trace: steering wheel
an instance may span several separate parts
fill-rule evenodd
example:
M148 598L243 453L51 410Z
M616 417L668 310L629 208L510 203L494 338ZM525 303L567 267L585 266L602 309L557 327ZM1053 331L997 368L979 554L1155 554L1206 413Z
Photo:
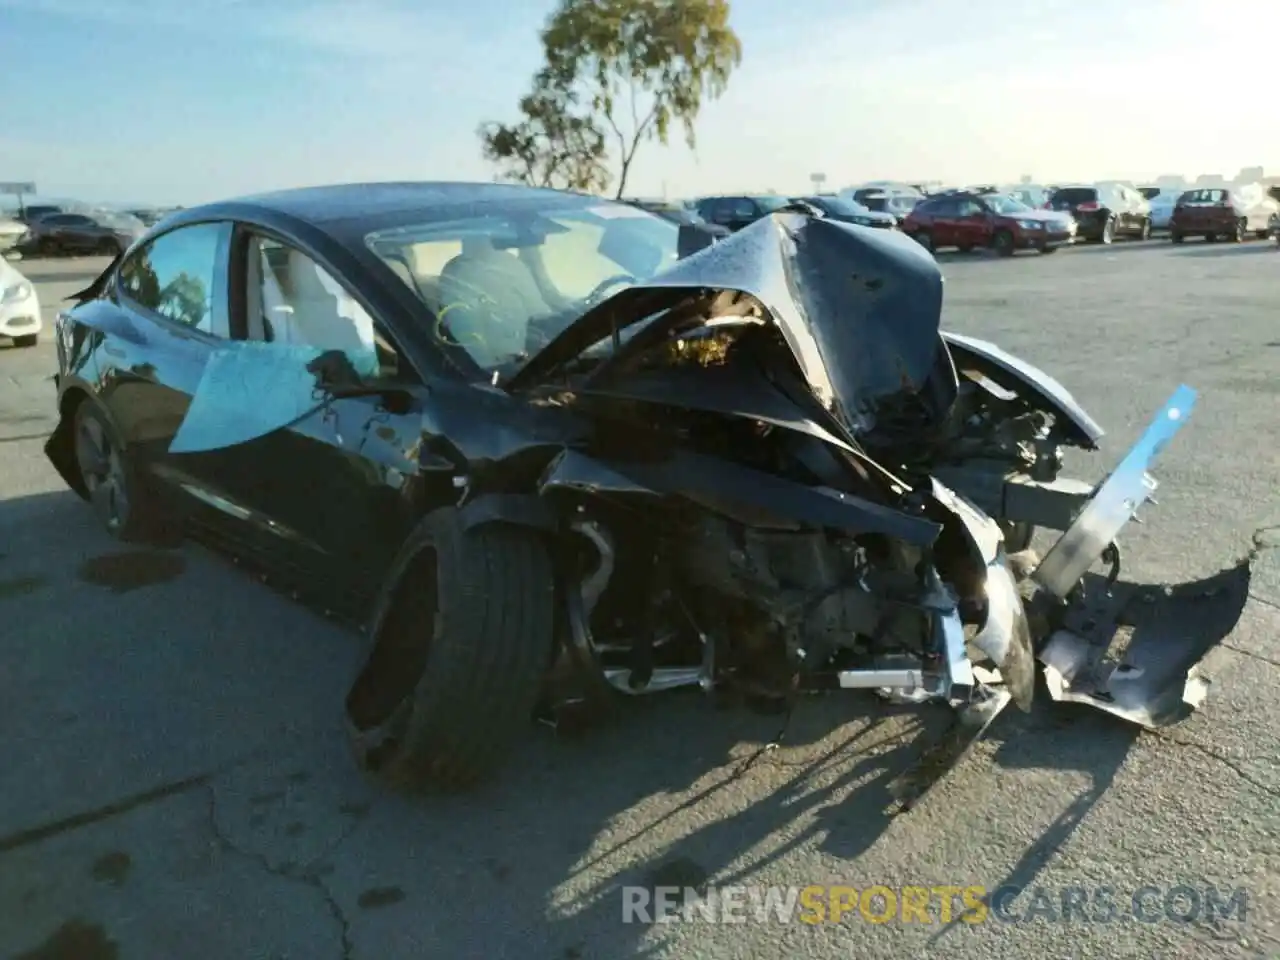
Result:
M624 283L634 284L638 282L637 278L628 274L617 274L609 277L599 283L583 298L583 302L589 307L594 305L604 299L603 294L614 286Z

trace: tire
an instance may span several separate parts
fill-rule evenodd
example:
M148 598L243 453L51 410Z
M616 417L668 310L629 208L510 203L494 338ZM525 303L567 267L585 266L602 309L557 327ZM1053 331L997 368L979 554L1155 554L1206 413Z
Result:
M1255 230L1254 233L1255 239L1260 240L1264 240L1268 239L1269 234L1268 230Z
M1180 244L1184 242L1185 238L1182 233L1175 231L1171 231L1170 235L1171 243Z
M29 348L38 345L39 334L29 334L27 335L13 337L13 345L17 348Z
M512 525L492 523L464 530L456 510L447 507L426 516L408 539L392 569L403 572L387 591L374 649L347 697L346 708L353 746L360 766L393 784L408 787L427 783L448 789L466 788L492 775L527 731L555 648L555 584L552 560L536 532Z
M996 232L992 239L992 247L999 256L1006 257L1012 256L1015 251L1014 237L1008 230L1001 230Z
M1236 223L1230 236L1231 243L1243 243L1247 229L1247 225L1245 219L1240 219Z
M1044 246L1039 248L1039 252L1044 255L1054 254L1059 248L1055 246Z
M1140 228L1139 235L1139 239L1142 241L1146 241L1150 240L1152 232L1152 225L1150 219L1144 219Z
M36 245L36 249L37 255L44 257L53 257L58 254L59 248L56 242L50 238L44 237L39 240Z
M102 255L117 256L121 253L122 249L118 240L104 237L100 240L96 246L96 252Z
M922 247L931 252L935 252L935 248L932 236L930 232L925 230L919 230L912 236Z
M1104 225L1099 238L1100 244L1109 245L1114 241L1115 227L1115 217L1108 219Z
M958 252L962 254L967 254L972 252L974 248L972 244L962 244L957 246Z
M174 527L167 522L154 497L142 481L136 464L108 419L93 400L87 398L77 406L72 423L72 441L75 458L88 500L106 531L117 540L129 543L172 544Z

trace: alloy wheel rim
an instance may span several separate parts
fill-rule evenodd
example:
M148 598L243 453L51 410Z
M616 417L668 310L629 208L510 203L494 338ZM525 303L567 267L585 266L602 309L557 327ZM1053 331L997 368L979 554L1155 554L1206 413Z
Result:
M87 418L81 423L76 440L77 459L89 499L109 530L116 531L124 524L129 504L123 459L99 422L92 418Z

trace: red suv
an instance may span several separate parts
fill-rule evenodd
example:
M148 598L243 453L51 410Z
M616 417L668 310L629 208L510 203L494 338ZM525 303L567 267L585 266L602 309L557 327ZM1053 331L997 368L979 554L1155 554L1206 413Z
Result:
M1270 223L1270 207L1261 203L1250 205L1227 188L1201 188L1184 192L1178 199L1170 220L1170 232L1173 243L1180 243L1188 236L1202 236L1207 241L1215 241L1221 236L1240 243L1250 232L1260 237L1266 236Z
M1061 214L1032 208L1008 195L956 192L927 198L914 207L901 224L901 229L931 251L951 246L965 252L980 247L989 247L1004 257L1020 249L1035 249L1049 254L1061 246L1075 242L1075 221Z

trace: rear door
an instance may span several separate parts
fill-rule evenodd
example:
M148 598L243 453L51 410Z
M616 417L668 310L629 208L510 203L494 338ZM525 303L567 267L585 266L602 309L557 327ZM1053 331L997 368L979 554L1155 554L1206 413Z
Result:
M989 245L992 235L993 229L991 212L980 200L967 196L959 201L955 225L957 243L967 247L977 247Z
M212 352L225 343L228 336L227 259L232 226L229 222L210 222L179 227L158 236L128 256L117 270L113 295L95 309L123 315L118 317L100 316L95 324L124 331L127 335L108 336L101 347L101 395L129 447L144 470L177 487L199 483L198 478L175 472L168 448L183 421Z

